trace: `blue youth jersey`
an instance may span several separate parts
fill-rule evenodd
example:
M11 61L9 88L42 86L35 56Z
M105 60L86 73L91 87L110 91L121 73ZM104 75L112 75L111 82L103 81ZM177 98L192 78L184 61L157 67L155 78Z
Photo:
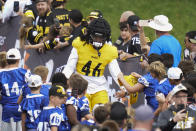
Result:
M17 101L19 96L20 96L23 85L24 86L27 84L26 81L30 75L30 72L25 69L21 68L12 68L10 69L5 69L4 71L0 72L0 87L2 99L1 101L3 108L2 116L2 120L6 122L10 122L10 118L13 117L15 122L21 120L21 114L22 113L18 112L18 106Z
M41 94L28 94L22 101L20 105L20 108L22 112L26 112L26 118L25 125L27 129L37 129L37 125L35 121L36 120L43 109L43 107L48 106L49 100L47 97Z
M174 87L174 85L171 85L167 77L166 79L165 79L161 82L160 82L158 87L157 88L156 92L159 93L163 93L165 97L169 94L169 93Z
M42 86L41 84L40 93L41 94L45 95L44 96L48 97L49 100L49 90L51 87L51 85L45 84L43 84ZM25 98L27 94L31 94L31 91L29 87L27 86L26 86L22 89L22 94L24 99Z
M90 111L88 99L88 98L84 96L78 99L78 111L77 112L78 120L81 121L81 118L88 114L90 114Z
M153 78L150 73L147 73L147 74L138 79L138 82L145 86L144 91L145 97L146 95L147 104L152 107L154 111L158 108L158 101L156 99L155 92L157 87L159 83L157 79Z
M49 131L52 129L50 128L54 126L59 127L61 123L61 122L63 119L63 113L61 109L57 107L44 107L43 110L39 116L39 118L37 120L38 124L37 131Z

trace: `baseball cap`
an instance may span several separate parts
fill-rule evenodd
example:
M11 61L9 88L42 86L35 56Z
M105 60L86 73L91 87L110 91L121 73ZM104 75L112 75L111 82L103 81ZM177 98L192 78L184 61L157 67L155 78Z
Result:
M189 41L194 44L196 44L196 32L193 33L193 34L189 36Z
M154 117L153 109L149 106L147 105L142 104L144 105L140 105L140 106L136 108L135 113L135 120L141 121L145 121L152 120Z
M10 48L12 49L9 49L6 55L6 59L12 60L16 60L21 59L21 55L18 49L14 48Z
M124 104L120 102L114 102L111 106L110 118L113 120L123 120L127 118L128 118L128 116L126 108Z
M38 75L31 75L28 80L28 85L30 88L33 87L37 87L42 85L42 80L40 76Z
M181 79L183 74L182 70L180 68L176 67L172 67L168 69L167 74L168 78L171 79Z
M172 89L171 94L173 96L177 93L181 91L188 92L186 87L180 83L180 84L177 85Z
M102 12L98 10L93 10L95 11L92 11L88 17L91 18L97 18L95 19L99 18L102 18L103 17Z
M36 0L36 3L43 2L48 2L48 0Z
M138 31L138 27L137 26L138 22L140 19L138 16L134 15L130 16L129 16L127 21L131 29L131 30L136 31Z
M66 92L63 86L59 85L54 85L50 88L49 92L49 96L57 96L62 97L66 96Z

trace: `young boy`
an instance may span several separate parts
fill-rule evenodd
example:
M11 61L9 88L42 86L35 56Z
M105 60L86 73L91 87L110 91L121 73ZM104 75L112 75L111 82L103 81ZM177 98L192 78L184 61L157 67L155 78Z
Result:
M77 115L79 121L91 119L93 118L91 114L90 113L89 103L87 97L85 97L86 92L88 84L88 82L82 77L78 74L73 74L70 78L69 83L72 88L72 96L74 96L77 100L78 98L78 103L77 108L78 106Z
M48 106L43 108L43 110L40 115L38 119L37 120L38 124L37 131L45 131L49 130L53 131L57 131L60 124L63 119L63 112L59 107L64 103L65 99L66 93L63 86L58 85L54 85L50 88L49 93L49 104Z
M1 98L1 102L3 107L2 118L2 129L5 129L10 131L21 130L21 114L22 113L18 112L18 107L17 100L21 93L22 87L26 85L26 78L27 80L30 75L30 72L25 69L17 67L19 66L19 62L21 58L21 57L20 53L18 49L12 48L13 49L9 49L6 55L7 62L8 64L5 70L1 72L0 73L0 82Z
M30 88L31 92L31 94L28 94L22 101L20 105L21 106L22 116L21 114L22 120L22 130L26 131L27 130L36 131L37 127L37 125L35 121L38 117L41 111L42 109L43 111L43 107L48 105L48 101L49 102L47 97L41 94L40 93L40 89L42 84L42 80L40 76L38 75L31 75L28 82L28 87Z
M49 90L51 86L50 84L46 84L46 80L48 75L48 71L49 72L47 67L40 65L38 66L36 66L33 71L33 73L40 76L43 82L43 84L41 86L40 90L40 94L42 94L47 97L48 97L49 100ZM17 103L20 104L20 102L21 102L23 98L25 98L27 94L31 94L31 91L29 87L27 86L26 86L22 89L22 93L18 99Z

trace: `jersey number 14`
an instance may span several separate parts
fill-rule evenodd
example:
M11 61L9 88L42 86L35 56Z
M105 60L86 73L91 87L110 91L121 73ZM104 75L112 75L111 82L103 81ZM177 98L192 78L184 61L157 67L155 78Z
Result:
M14 82L11 88L11 92L8 84L4 84L5 89L7 97L8 96L10 96L10 93L15 93L17 95L21 94L20 93L19 86L18 88L18 83L16 82Z

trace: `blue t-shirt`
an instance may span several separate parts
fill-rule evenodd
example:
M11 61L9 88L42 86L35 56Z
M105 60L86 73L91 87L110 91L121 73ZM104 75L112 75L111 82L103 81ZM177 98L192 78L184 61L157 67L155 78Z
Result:
M38 121L37 131L50 131L52 126L54 126L59 127L61 122L63 119L63 112L60 108L56 107L44 107L43 110L36 121L37 123Z
M169 94L169 93L174 87L174 85L171 85L167 77L166 79L165 79L161 82L160 83L158 87L157 88L156 92L161 93L163 93L165 97Z
M171 35L163 35L161 36L157 39L154 41L153 42L151 46L150 51L148 55L152 54L153 53L159 54L160 55L166 53L172 54L174 58L174 62L173 67L177 67L181 59L181 46L179 42L176 38Z
M26 112L26 118L25 125L27 129L37 129L37 126L35 121L38 117L40 113L43 109L43 107L48 106L49 102L49 99L45 96L41 94L28 94L22 101L20 105L20 108L22 112Z
M153 78L150 73L147 73L147 74L138 79L138 83L140 83L146 87L143 89L147 102L148 105L152 107L154 111L158 108L158 101L156 99L155 92L157 87L159 83L157 79Z
M89 102L87 97L84 96L78 99L78 111L77 112L78 120L81 121L81 118L88 114L90 114Z
M18 112L18 107L19 107L17 103L18 97L20 96L22 89L23 86L27 85L26 81L31 74L30 72L25 69L21 68L13 68L9 69L5 69L4 71L0 72L0 87L2 99L1 102L3 107L2 116L2 120L5 122L10 122L10 118L13 117L15 122L20 121L21 119L21 112Z

